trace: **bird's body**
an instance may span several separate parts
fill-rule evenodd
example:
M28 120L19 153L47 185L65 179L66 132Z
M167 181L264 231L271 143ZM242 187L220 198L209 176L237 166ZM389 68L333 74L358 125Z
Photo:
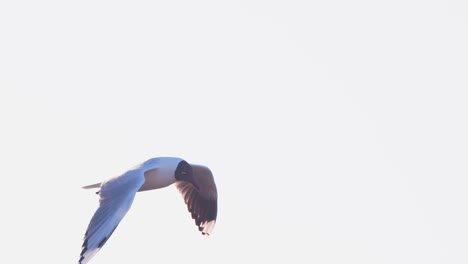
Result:
M85 264L99 251L112 234L119 223L128 211L132 205L136 192L163 188L176 183L177 188L181 193L187 205L188 209L202 234L209 234L212 230L216 221L217 211L217 191L211 171L205 166L189 164L183 159L172 157L161 157L159 158L152 158L122 174L98 184L89 185L82 188L88 189L100 187L99 196L100 194L100 205L91 220L86 231L79 261L80 264Z
M141 187L138 191L152 190L166 187L176 182L176 180L174 176L174 172L173 168L176 168L181 159L175 158L163 158L165 159L158 158L154 158L145 162L137 168L144 171L145 181ZM160 165L164 162L163 166Z

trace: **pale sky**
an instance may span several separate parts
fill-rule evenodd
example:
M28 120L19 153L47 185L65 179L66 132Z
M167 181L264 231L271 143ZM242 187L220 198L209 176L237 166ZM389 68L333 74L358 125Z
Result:
M198 231L175 187L137 194L133 206L102 250L94 257L91 263L270 263L365 264L468 263L468 167L468 5L466 1L162 1L7 1L0 2L0 171L2 178L1 258L4 263L77 263L85 229L98 204L98 195L79 187L114 176L151 157L178 156L190 162L207 165L214 173L219 195L219 215L213 235L204 238Z

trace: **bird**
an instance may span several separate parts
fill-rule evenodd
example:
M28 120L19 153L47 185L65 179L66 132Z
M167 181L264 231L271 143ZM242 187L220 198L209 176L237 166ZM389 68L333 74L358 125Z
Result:
M96 193L100 197L99 206L89 223L85 233L78 263L85 264L104 246L130 208L137 192L159 189L174 184L181 194L189 212L202 235L209 235L212 231L216 222L217 214L217 191L212 172L209 168L203 165L191 164L179 157L156 157L148 160L130 169L122 174L102 182L82 187L84 189L101 188Z

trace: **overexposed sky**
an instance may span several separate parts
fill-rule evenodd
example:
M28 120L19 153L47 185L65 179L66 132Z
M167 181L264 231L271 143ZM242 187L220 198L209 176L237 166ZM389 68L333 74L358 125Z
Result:
M283 263L380 263L467 263L468 233L468 138L468 4L464 1L255 1L7 1L0 2L0 159L2 214L0 225L2 260L11 263L76 263L87 224L97 207L98 196L79 187L114 176L149 158L159 156L179 156L190 162L208 165L215 174L219 195L218 223L212 236L204 238L198 231L175 187L137 194L134 204L111 238L91 263L265 263L276 261Z

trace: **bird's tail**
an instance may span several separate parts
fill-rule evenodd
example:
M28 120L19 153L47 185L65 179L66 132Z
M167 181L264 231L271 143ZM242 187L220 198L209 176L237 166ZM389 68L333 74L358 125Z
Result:
M84 186L81 188L86 189L99 188L101 185L101 183L97 183L95 184Z

